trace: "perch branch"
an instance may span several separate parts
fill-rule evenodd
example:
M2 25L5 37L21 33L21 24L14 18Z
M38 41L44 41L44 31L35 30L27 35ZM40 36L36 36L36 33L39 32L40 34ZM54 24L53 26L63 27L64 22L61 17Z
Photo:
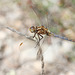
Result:
M24 36L28 39L35 41L32 37L33 36L28 36L25 34L14 29L10 27L4 25L0 25L0 28L5 28L10 30L11 31L16 33L21 36Z

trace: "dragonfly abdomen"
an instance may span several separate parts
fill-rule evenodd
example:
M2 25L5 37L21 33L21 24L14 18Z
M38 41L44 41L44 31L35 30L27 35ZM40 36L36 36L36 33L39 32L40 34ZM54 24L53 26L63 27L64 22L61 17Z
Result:
M66 37L62 37L64 36L57 35L53 33L52 33L54 37L61 38L61 39L70 41L75 42L75 40L69 39Z

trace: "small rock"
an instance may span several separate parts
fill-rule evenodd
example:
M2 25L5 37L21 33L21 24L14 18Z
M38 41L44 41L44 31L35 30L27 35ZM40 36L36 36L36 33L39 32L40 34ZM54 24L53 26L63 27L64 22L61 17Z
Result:
M4 31L0 31L0 40L3 39L5 39L7 35L6 34Z

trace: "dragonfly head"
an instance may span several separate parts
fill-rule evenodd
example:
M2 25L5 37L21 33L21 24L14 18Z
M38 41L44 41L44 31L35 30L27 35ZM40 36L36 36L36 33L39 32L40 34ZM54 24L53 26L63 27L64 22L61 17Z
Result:
M37 29L33 26L31 26L29 30L30 30L31 33L34 33L36 30Z

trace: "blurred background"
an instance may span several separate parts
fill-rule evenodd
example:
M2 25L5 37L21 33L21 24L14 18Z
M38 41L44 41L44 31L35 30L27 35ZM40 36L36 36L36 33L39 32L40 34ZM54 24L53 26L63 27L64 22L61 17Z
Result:
M70 39L75 40L75 0L0 0L0 25L4 25L12 28L29 36L33 36L33 35L29 30L30 27L33 26L40 26L42 25L46 27L52 32L59 35L67 37ZM28 39L23 36L21 36L5 28L0 28L0 75L41 75L41 64L40 60L37 60L37 52L38 48L36 47L35 49L36 44L37 43L33 41ZM75 43L73 42L63 40L58 38L53 37L49 37L45 36L47 37L42 40L44 41L41 45L41 49L42 47L43 52L45 67L45 71L46 75L75 75ZM20 43L23 42L22 46L20 46Z

